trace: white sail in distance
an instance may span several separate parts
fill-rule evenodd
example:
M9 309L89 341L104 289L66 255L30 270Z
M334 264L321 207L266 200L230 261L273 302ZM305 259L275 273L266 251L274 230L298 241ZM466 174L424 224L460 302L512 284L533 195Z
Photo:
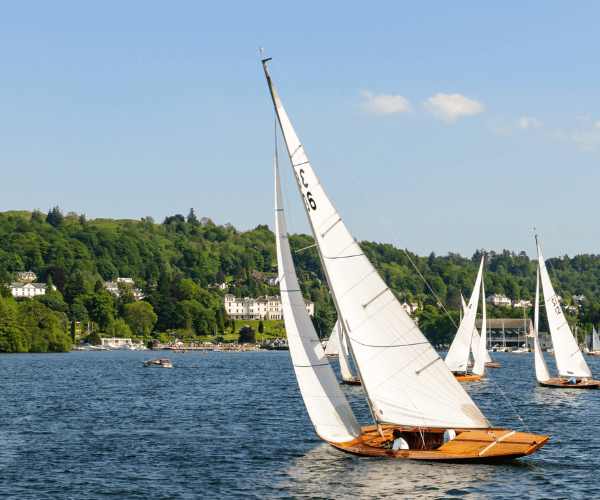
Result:
M534 312L534 355L536 378L537 381L542 382L548 381L551 377L542 352L540 347L539 340L539 283L540 269L538 263L536 278L536 288Z
M594 326L593 327L592 347L593 352L594 351L599 351L600 349L600 340L598 336L598 334Z
M342 379L347 380L355 379L350 368L346 343L344 333L338 319L334 328L334 330L337 334L340 341L339 360L340 368Z
M575 340L563 312L551 282L536 236L536 241L542 288L550 332L552 338L556 364L559 376L564 377L571 377L592 378L592 375Z
M299 189L340 319L346 328L352 354L372 413L377 423L440 428L477 428L490 427L489 423L400 304L363 252L333 206L315 173L293 128L273 85L265 60L264 69Z
M486 349L485 340L482 340L478 345L477 350L474 350L474 363L472 373L476 375L480 375L484 373L485 369L485 359ZM482 305L482 331L485 332L486 322L487 321L486 314L485 285L482 278L481 283L481 290L483 298ZM482 258L482 265L485 258L485 254Z
M485 336L480 334L476 327L474 327L472 335L471 344L471 351L475 358L475 354L479 349L479 343L482 338L485 343L486 341ZM485 362L492 362L492 360L486 345L485 354ZM467 308L462 292L461 295L461 299L463 310ZM485 300L485 296L483 296L483 300Z
M328 355L335 356L339 354L340 348L339 336L337 333L336 328L339 326L337 321L326 345L325 354Z
M356 438L361 432L361 428L340 388L338 381L327 359L320 341L307 311L293 263L283 209L277 161L275 167L275 210L276 222L275 231L281 299L288 342L293 366L301 393L310 418L318 435L324 440L337 443L346 442Z
M464 308L464 315L456 334L445 359L445 363L452 372L466 372L471 344L472 336L475 325L476 316L478 305L482 279L482 275L484 258L482 258L476 280L469 302L468 306ZM477 361L475 351L474 353L475 362Z

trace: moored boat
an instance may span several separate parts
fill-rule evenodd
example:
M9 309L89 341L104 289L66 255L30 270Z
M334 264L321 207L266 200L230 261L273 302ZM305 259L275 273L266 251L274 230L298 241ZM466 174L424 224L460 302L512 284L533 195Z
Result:
M146 361L143 361L143 365L141 366L160 368L172 368L173 366L170 359L161 359L153 358Z

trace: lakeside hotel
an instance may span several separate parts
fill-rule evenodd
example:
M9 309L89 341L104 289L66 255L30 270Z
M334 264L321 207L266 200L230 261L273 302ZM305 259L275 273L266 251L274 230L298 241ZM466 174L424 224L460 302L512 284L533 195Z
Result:
M233 294L228 294L223 297L223 303L230 319L267 320L279 320L283 319L283 311L280 296L262 296L256 299L247 297L241 298L236 298ZM310 316L314 316L314 302L304 299L307 310Z

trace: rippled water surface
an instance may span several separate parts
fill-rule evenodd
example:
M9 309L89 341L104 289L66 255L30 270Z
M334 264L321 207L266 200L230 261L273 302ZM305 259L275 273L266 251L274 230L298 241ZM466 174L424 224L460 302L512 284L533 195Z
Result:
M534 380L533 355L493 354L494 360L503 363L481 381L464 385L491 423L516 430L526 430L496 386L497 382L530 430L551 436L547 445L532 456L498 466L441 464L355 457L334 449L316 437L302 402L287 352L208 353L170 354L174 369L141 368L141 361L152 356L146 352L127 351L81 352L62 354L0 355L0 498L130 498L134 499L251 498L453 498L596 498L600 440L597 430L600 392L540 388ZM343 387L362 425L372 424L361 387ZM338 360L332 360L335 371L339 373ZM595 375L598 371L592 359L590 366Z

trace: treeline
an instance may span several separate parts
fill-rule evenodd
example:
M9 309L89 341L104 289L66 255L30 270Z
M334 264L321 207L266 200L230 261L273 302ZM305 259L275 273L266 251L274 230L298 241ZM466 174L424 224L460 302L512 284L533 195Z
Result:
M85 216L72 213L64 216L58 206L44 214L36 210L31 214L0 214L0 278L5 282L15 281L18 271L32 270L39 276L38 281L56 285L57 290L35 299L36 304L63 315L64 331L68 321L94 322L102 333L118 336L153 336L166 339L166 331L178 330L178 335L191 337L234 330L221 304L224 293L253 297L278 294L278 287L269 287L252 276L253 271L277 276L275 238L267 225L259 225L254 230L241 232L229 224L217 225L209 218L198 219L192 208L186 218L178 213L157 224L149 216L139 221L87 220ZM461 291L468 300L475 280L481 255L478 251L469 259L456 254L421 257L386 244L362 242L361 247L400 300L420 303L419 326L433 343L447 343L457 330L436 299L457 318ZM573 295L586 295L579 313L569 321L578 321L582 335L600 320L600 255L582 255L572 258L565 256L547 261L557 292L571 305ZM315 302L315 327L324 335L328 335L336 319L336 312L325 282L317 251L312 236L292 234L290 241L304 297ZM512 299L531 299L535 292L536 263L523 252L518 254L505 250L499 253L490 252L486 263L485 282L486 294L503 293ZM127 286L122 284L119 298L104 290L101 283L130 276L145 295L143 302L136 302ZM522 317L522 309L488 307L490 317ZM207 286L226 282L230 287L220 292ZM437 299L413 267L412 260L435 293Z

